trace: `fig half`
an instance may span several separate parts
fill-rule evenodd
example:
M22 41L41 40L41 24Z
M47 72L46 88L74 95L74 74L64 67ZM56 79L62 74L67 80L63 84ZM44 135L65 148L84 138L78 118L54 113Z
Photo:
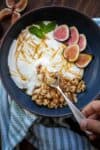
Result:
M85 51L86 45L87 47L87 43L86 36L84 34L80 34L79 37L78 46L79 44L80 51L81 53L84 49Z
M6 0L6 4L8 8L13 8L15 4L15 0Z
M28 0L20 0L17 4L16 2L15 9L17 12L22 12L26 7L28 3Z
M68 39L69 37L69 29L67 25L61 25L57 27L56 28L54 31L54 38L59 41L64 41Z
M14 11L12 15L11 22L11 24L13 24L21 17L20 13L19 13L15 11Z
M78 30L75 26L71 26L73 27L70 27L70 37L68 41L67 42L68 45L77 44L79 39L79 34Z
M74 62L78 59L79 55L79 46L76 44L75 44L68 46L64 51L64 58L65 58L70 62Z
M5 8L1 10L0 13L0 21L6 17L10 16L12 13L11 9L7 8Z
M84 68L88 66L88 65L91 61L92 59L92 55L83 53L82 52L79 56L77 62L76 60L76 65L80 68Z

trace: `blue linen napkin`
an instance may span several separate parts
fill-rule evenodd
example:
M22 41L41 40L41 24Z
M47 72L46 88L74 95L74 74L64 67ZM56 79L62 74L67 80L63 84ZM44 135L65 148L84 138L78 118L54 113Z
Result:
M41 124L36 125L35 122L37 120L37 116L32 114L29 112L25 110L16 104L14 100L11 100L11 99L5 90L0 80L0 130L2 145L2 150L13 150L15 147L17 145L25 138L31 125L34 124L32 128L33 135L30 139L33 144L40 150L47 150L49 147L49 150L90 150L94 149L91 145L88 140L85 136L82 136L77 133L72 131L69 127L64 128L58 127L47 127ZM100 24L100 19L98 18L94 18L94 20L99 26Z

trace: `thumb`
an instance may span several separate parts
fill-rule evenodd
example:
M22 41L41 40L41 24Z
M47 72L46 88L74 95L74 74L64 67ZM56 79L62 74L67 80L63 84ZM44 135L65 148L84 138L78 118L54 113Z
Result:
M80 124L80 128L81 126L82 130L88 130L94 133L99 134L100 134L100 121L95 120L91 119L86 119L82 120L82 122Z

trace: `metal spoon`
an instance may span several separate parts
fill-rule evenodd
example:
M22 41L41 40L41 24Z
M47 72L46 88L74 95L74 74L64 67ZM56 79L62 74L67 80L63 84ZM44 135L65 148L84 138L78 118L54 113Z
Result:
M80 111L71 101L64 93L60 87L59 84L59 78L58 76L56 81L55 79L55 82L50 85L51 87L55 88L62 94L64 98L67 102L67 103L75 118L79 125L81 121L86 118ZM91 135L92 133L88 131L84 131L87 133L85 134Z

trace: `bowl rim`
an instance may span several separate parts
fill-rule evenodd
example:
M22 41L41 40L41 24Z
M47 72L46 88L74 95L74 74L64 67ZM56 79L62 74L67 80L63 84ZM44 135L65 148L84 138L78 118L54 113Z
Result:
M35 13L33 12L44 9L56 8L60 9L62 8L63 10L63 8L68 10L73 11L76 13L78 13L78 14L83 16L87 19L93 24L94 24L99 31L100 31L100 28L99 27L90 17L83 13L71 7L62 6L58 6L52 5L54 6L44 6L32 9L22 15L21 18L18 19L14 24L9 27L8 28L1 40L0 47L0 52L2 48L2 46L4 43L5 39L9 33L11 29L15 26L16 26L16 23L21 22L19 21L23 19L23 18L31 13ZM64 116L68 117L72 116L72 112L66 113L66 112L62 114L58 114L54 115L56 114L51 115L53 114L47 115L46 113L42 113L42 114L33 110L31 111L27 106L27 108L22 104L19 102L15 100L16 103L24 109L32 113L33 114L34 112L34 114L46 117L64 117ZM13 98L13 97L7 89L5 84L3 83L5 82L3 78L1 77L1 82L2 82L5 89L7 91L11 98ZM93 99L95 99L100 93L99 91ZM83 107L80 107L80 109L81 111ZM1 76L1 72L0 75Z

